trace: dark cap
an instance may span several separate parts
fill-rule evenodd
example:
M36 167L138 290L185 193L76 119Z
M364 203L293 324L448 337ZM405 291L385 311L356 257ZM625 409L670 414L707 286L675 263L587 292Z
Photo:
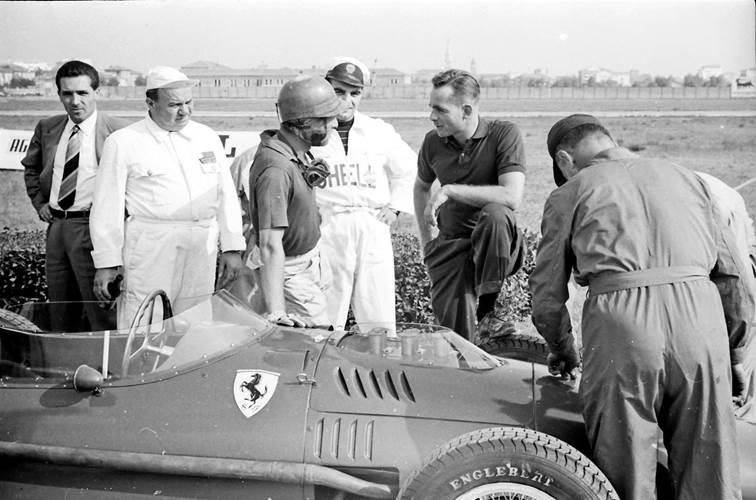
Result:
M558 186L563 185L567 180L564 176L559 168L555 159L556 148L566 135L572 130L580 126L587 124L602 125L596 117L586 114L573 114L556 122L552 127L548 134L547 141L547 146L549 154L553 161L553 174L555 182Z
M358 65L350 62L345 62L337 65L328 71L325 78L328 80L334 80L353 86L362 88L364 85L364 76L362 71Z

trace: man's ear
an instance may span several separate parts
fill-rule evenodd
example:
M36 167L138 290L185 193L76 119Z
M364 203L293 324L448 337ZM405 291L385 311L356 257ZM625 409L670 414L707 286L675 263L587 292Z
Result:
M474 110L471 104L463 104L462 107L463 114L464 118L470 118L472 115Z
M555 160L558 167L566 179L569 179L577 173L577 169L574 164L572 156L564 150L561 149L556 152L555 156Z

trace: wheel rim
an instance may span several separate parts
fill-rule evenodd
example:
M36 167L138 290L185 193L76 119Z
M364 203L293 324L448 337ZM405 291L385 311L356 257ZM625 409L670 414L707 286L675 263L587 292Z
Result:
M517 483L502 482L498 483L491 483L479 486L456 497L456 500L555 500L554 497L542 491L530 486Z

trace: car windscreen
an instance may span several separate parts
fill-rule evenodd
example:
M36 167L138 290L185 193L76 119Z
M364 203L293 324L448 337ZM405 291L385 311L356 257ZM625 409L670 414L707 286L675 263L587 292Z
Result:
M421 366L484 370L500 366L500 361L480 349L451 330L441 326L404 323L397 323L396 329L364 324L355 326L338 341L338 348Z
M45 331L43 318L47 315L43 310L55 306L50 303L39 303L21 309L27 313L14 325L5 324L0 330L0 379L4 382L39 383L69 381L79 366L87 365L102 373L106 382L138 377L142 379L151 374L176 374L198 363L207 361L255 339L271 330L272 325L227 291L221 291L200 301L196 305L165 320L156 315L151 325L138 326L128 330L112 330L62 333Z

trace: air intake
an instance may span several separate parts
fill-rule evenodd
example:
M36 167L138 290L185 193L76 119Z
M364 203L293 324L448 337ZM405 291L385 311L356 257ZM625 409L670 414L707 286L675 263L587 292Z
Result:
M356 367L345 369L339 366L335 372L335 378L336 384L344 395L348 397L366 399L390 400L415 403L415 397L407 376L404 371L393 373L388 370L380 372L370 369L363 369Z

